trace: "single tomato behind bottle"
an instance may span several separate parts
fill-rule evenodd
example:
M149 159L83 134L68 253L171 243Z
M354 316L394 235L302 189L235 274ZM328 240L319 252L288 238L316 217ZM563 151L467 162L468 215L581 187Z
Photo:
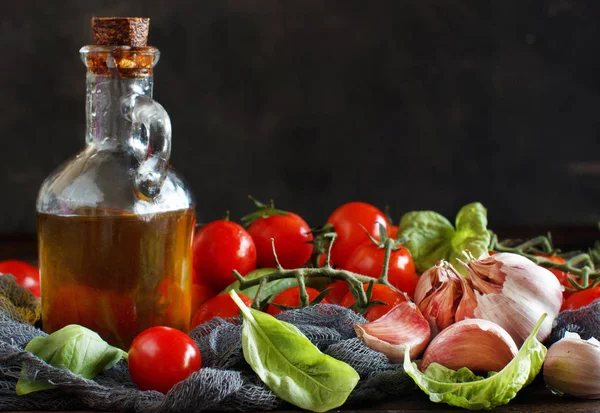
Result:
M133 341L128 354L128 361L130 374L135 384L142 390L155 390L166 394L174 385L190 376L194 372L200 370L202 362L200 351L193 340L183 332L169 327L157 326L148 329L140 333Z
M228 293L224 293L216 296L207 301L199 307L192 319L191 327L192 329L199 325L208 322L214 317L227 318L231 318L240 315L239 308ZM253 299L248 296L238 292L238 295L243 302L249 307L252 305Z
M394 288L392 288L382 284L373 284L371 302L376 300L384 303L370 307L364 314L364 317L369 321L374 321L383 316L396 305L407 300L406 296L402 293ZM353 293L349 291L340 303L341 306L350 307L356 303ZM363 288L367 292L368 285L364 283Z
M80 324L96 332L111 345L124 349L129 347L138 330L139 321L136 315L135 299L129 294L119 293L110 289L99 289L85 285L67 284L62 286L51 294L49 299L44 301L45 310L49 316L44 325L44 331L51 333L57 331L70 324Z
M216 220L202 227L195 235L193 249L193 266L200 283L205 283L211 286L217 291L221 291L236 280L232 270L237 270L242 276L256 268L256 249L253 239L243 227L236 223L226 220Z
M0 274L12 274L15 278L18 284L29 290L33 295L39 298L40 296L40 274L38 268L26 262L15 260L7 260L3 261L0 261Z
M388 232L390 225L384 213L374 206L363 202L350 202L339 207L328 218L327 223L333 225L337 235L331 250L331 257L332 263L343 267L355 249L361 244L369 239L367 233L379 241L380 225Z
M284 311L276 306L278 305L289 308L299 308L300 302L300 291L299 287L293 287L283 291L276 296L269 305L267 311L270 315L275 315ZM312 287L306 287L309 303L313 303L322 293ZM326 297L317 302L330 305L330 302Z
M276 268L277 264L273 251L272 239L273 240L278 261L284 269L301 268L310 258L313 248L312 243L313 237L310 227L303 218L292 212L276 209L272 201L267 205L253 199L258 210L241 219L247 227L248 232L252 237L256 245L258 266L264 268Z

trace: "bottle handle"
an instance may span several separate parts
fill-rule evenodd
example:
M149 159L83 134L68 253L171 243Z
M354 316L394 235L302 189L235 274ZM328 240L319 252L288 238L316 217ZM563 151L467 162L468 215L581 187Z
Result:
M165 109L157 102L148 96L132 93L123 99L121 110L124 117L136 126L144 126L148 139L146 158L142 160L134 176L136 190L145 198L153 199L157 196L167 175L171 149L171 138L172 134L170 118Z

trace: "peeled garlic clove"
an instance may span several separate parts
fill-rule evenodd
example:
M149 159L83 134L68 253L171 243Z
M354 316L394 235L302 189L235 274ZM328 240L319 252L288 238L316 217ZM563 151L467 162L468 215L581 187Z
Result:
M548 270L519 255L510 253L500 253L481 260L470 260L466 265L474 289L477 302L477 306L474 311L474 317L490 320L501 326L511 335L518 346L522 344L543 314L547 315L536 337L541 343L550 335L552 324L558 313L562 304L562 288L556 277Z
M404 357L404 349L406 345L410 346L410 353L411 359L416 358L426 347L430 339L430 326L413 302L402 302L394 307L385 315L374 321L366 324L357 324L354 326L358 337L364 341L366 345L375 350L383 353L393 362L401 362Z
M441 260L439 263L422 274L417 285L415 293L415 303L423 315L430 324L433 336L455 322L455 312L461 296L461 277L451 264Z
M515 357L518 351L516 344L509 334L500 326L492 322L481 319L468 319L456 323L447 328L434 338L427 348L422 359L421 370L425 371L430 364L435 362L454 370L466 367L475 372L500 371Z
M589 399L600 399L600 343L597 339L584 340L574 333L566 333L565 337L552 345L548 350L543 367L543 374L546 385L554 394L565 395Z

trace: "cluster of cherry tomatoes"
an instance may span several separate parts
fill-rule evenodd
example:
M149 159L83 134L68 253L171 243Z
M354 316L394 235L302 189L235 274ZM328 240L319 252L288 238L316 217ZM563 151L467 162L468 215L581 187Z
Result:
M230 220L216 220L202 227L195 236L193 251L194 272L193 283L193 308L198 308L192 320L192 328L217 316L224 318L238 315L238 309L227 294L218 294L235 280L233 269L244 275L258 268L275 268L278 262L285 270L303 267L309 260L313 252L313 234L310 227L304 219L295 213L264 207L263 214L259 212L246 228ZM327 220L337 234L331 250L331 265L366 276L379 277L382 271L384 259L384 247L379 243L381 236L394 238L397 228L391 225L385 214L373 205L361 202L351 202L338 207ZM403 246L392 250L389 264L388 279L395 288L379 285L374 288L372 298L387 304L370 308L365 315L369 319L376 319L399 302L405 300L403 292L413 296L418 279L410 253ZM354 305L354 297L345 281L338 281L328 286L332 290L319 302L339 304L348 307ZM299 304L299 288L295 287L284 291L274 297L266 311L273 315L285 308L297 308ZM310 302L320 295L319 290L308 287L307 291ZM251 298L240 294L246 303L251 303ZM324 256L320 260L320 266L325 265Z

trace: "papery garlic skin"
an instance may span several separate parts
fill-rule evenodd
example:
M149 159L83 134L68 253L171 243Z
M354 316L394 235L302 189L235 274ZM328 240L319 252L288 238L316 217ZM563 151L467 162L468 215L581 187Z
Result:
M367 346L386 355L391 362L402 362L404 355L404 350L407 345L410 347L410 356L412 360L423 352L429 342L431 335L429 323L427 322L414 303L406 301L399 304L394 307L387 313L375 321L365 324L355 324L355 330L359 338L363 340Z
M565 337L552 345L548 350L543 368L543 374L546 385L554 394L565 395L588 399L600 399L600 343L597 339L584 340L580 338L578 334L566 333Z
M513 338L518 346L522 344L533 329L544 312L547 316L537 335L537 339L542 343L550 335L552 324L559 312L562 304L562 287L556 277L548 270L519 255L510 253L500 253L481 260L470 260L467 265L477 301L477 306L474 311L475 317L493 321L505 329Z
M432 335L434 336L444 329L455 322L455 313L459 304L462 293L461 275L456 271L452 265L445 261L440 261L438 264L426 271L421 275L415 291L415 303L425 318L430 323Z
M500 371L516 356L518 349L513 339L502 327L490 321L481 319L467 319L451 325L434 338L426 349L421 362L421 370L425 371L431 363L437 363L454 370L466 367L473 371L479 372Z

